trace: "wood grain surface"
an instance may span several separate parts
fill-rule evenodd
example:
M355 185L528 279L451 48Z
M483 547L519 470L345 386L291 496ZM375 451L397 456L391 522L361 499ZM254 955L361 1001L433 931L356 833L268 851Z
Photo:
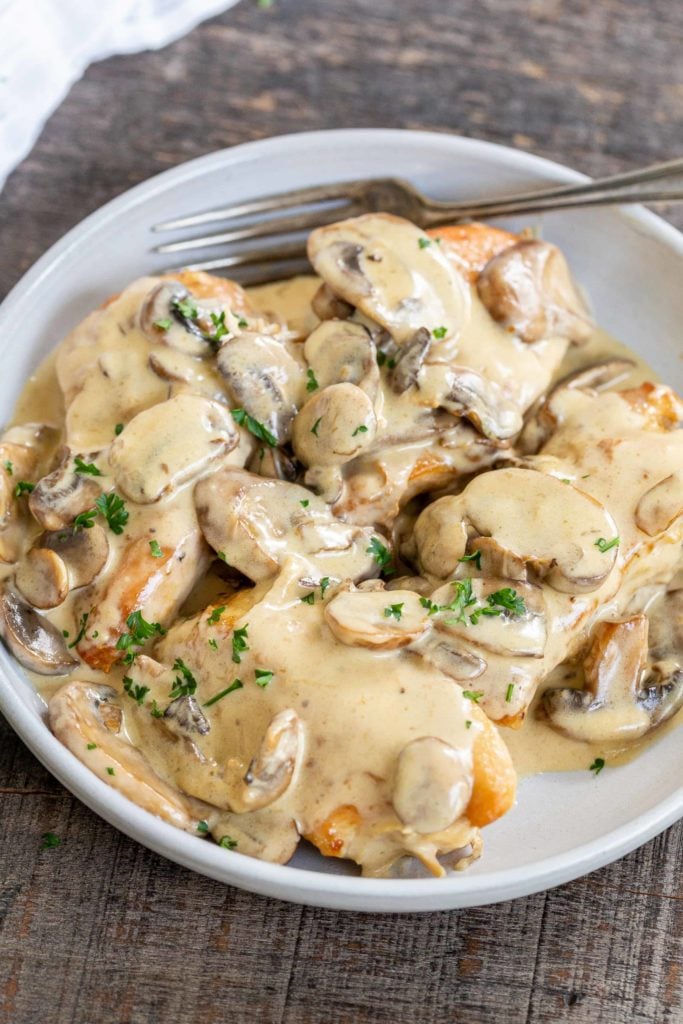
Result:
M2 721L0 731L0 1020L4 1024L238 1024L252 1021L294 1024L466 1022L470 1024L680 1024L683 1020L683 828L680 824L615 865L545 894L482 909L414 916L367 916L296 907L226 888L160 859L100 821L52 779ZM47 125L35 149L10 179L0 202L0 294L4 293L53 241L100 204L158 171L217 148L288 131L341 126L389 126L443 130L518 146L597 175L679 155L683 149L683 5L673 0L401 0L277 0L270 9L247 0L161 52L113 59L91 67ZM42 851L40 835L50 829L62 839L60 847ZM681 227L683 208L666 212Z

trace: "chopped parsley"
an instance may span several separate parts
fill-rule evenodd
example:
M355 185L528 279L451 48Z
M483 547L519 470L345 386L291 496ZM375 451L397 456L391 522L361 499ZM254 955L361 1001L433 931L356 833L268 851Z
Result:
M182 696L191 696L196 692L197 682L193 674L181 658L176 658L173 667L173 671L181 673L174 679L174 686L170 693L170 699L173 700Z
M4 467L8 474L8 475L12 476L13 474L13 464L10 460L6 460L4 463Z
M360 424L352 433L353 438L360 433L365 433L369 430L364 424Z
M466 624L465 613L465 609L477 601L472 592L472 582L470 578L461 581L457 580L453 581L451 585L455 588L455 595L451 602L440 607L439 611L447 611L455 613L455 619L446 621Z
M157 558L163 557L163 552L157 540L154 539L149 542L150 550L152 557Z
M200 833L205 834L209 832L209 828L208 824L204 819L198 822L196 827L196 831Z
M259 687L264 688L268 686L274 676L274 672L270 670L255 669L255 682Z
M158 622L147 622L144 618L141 611L137 610L128 615L126 622L129 631L123 634L117 639L116 649L126 651L123 661L125 665L132 665L138 652L131 649L142 646L146 640L156 635L164 636L166 631Z
M247 328L248 326L248 322L243 316L239 316L238 319L238 327L242 329ZM234 312L233 315L235 315Z
M595 546L597 546L600 552L604 553L617 546L620 544L620 537L616 536L609 541L602 537L595 541Z
M431 245L431 240L426 237L420 237L418 240L418 245L421 250L425 249Z
M376 356L378 366L381 367L384 365L387 359L386 353L378 349L377 354L377 358Z
M318 434L318 431L320 423L323 417L319 417L315 422L312 427L310 432L316 436L317 438Z
M215 638L211 638L208 640L208 644L214 651L218 649L218 644Z
M443 339L446 335L448 329L444 326L439 326L432 331L433 337L438 340Z
M487 600L489 606L498 606L511 612L515 615L520 616L525 614L527 610L524 600L518 595L515 589L506 587L492 593L488 595Z
M310 500L308 499L301 499L299 503L303 508L307 508L310 504Z
M393 369L395 368L397 364L397 360L395 358L391 358L387 360L387 365L389 369Z
M95 518L97 514L97 509L94 508L78 514L74 519L73 524L73 531L76 532L80 529L88 529L93 527Z
M231 409L231 414L236 423L241 426L245 426L248 431L258 439L263 441L272 447L276 447L278 443L276 437L269 431L265 425L251 416L243 408Z
M27 481L21 480L16 485L14 491L14 495L19 498L25 494L29 494L35 489L35 484Z
M321 578L320 583L321 594L321 598L324 598L326 591L330 585L330 579L327 575L326 577Z
M238 845L238 841L227 835L223 835L218 842L219 847L230 850L235 849ZM271 0L266 3L264 3L260 0L259 6L264 6L266 7L271 6Z
M153 326L162 331L167 331L171 328L172 324L172 320L169 318L165 318L154 321Z
M124 501L117 495L113 492L109 494L103 494L98 497L95 502L96 508L106 520L112 532L118 535L122 534L125 526L129 518L129 512L126 510Z
M308 393L312 392L317 389L318 389L319 385L314 373L313 369L309 368L306 374L307 378L306 389Z
M125 693L133 699L140 706L142 706L144 699L150 688L146 686L135 684L133 679L128 676L123 676L123 685Z
M62 635L64 638L68 638L70 634L68 630L64 629L63 631L62 629Z
M207 336L207 340L213 345L217 345L223 337L229 333L229 329L225 321L226 314L223 310L219 315L212 313L210 315L211 321L214 328L213 334Z
M207 623L210 625L214 625L218 623L220 619L222 614L225 610L226 606L218 606L213 609L211 613L207 618Z
M463 690L463 696L468 699L475 703L479 703L479 702L484 695L484 691L479 691Z
M248 622L244 627L234 630L232 640L232 661L237 664L241 664L241 654L250 649L247 643L248 633Z
M185 299L181 299L174 297L171 302L172 308L184 318L190 320L195 320L198 316L198 309L194 300L190 297Z
M95 743L88 743L87 745L87 749L90 750L96 749L97 748L97 744Z
M312 592L304 596L300 599L302 603L307 603L305 604L313 605L315 601L315 593L313 590Z
M156 699L152 699L150 710L150 715L154 718L160 718L164 717L164 713L162 709L158 705Z
M41 849L52 849L58 847L61 843L61 839L53 832L44 832L41 838Z
M74 647L84 638L90 612L86 612L82 614L79 624L79 630L75 640L67 646L70 649Z
M227 559L225 553L222 551L218 551L217 554L218 559L224 562L225 563L227 563Z
M468 555L464 555L457 560L462 563L474 562L478 571L481 571L481 552L477 550Z
M83 459L79 456L76 456L74 464L75 472L80 474L100 477L104 475L102 473L94 463L85 463Z
M470 729L472 724L472 721L470 720L466 720L465 723L465 727L466 729Z
M404 605L403 601L402 603L393 604L385 608L383 613L386 618L394 617L398 622L401 619Z
M111 776L115 776L115 769L110 766L106 768L107 773Z
M118 436L122 433L124 428L124 424L122 423L118 423L115 425L114 432L116 436Z
M381 567L384 572L389 573L393 572L392 556L388 548L382 544L380 540L376 537L372 537L366 553L372 555L376 563Z
M424 597L420 597L420 603L424 608L428 610L429 615L436 614L440 610L440 606L434 602L430 598Z
M510 683L507 688L506 692L505 701L509 703L512 699L514 693L515 685L516 684Z
M596 757L588 770L594 772L596 776L602 771L606 763L604 759L600 757Z
M243 684L240 679L236 678L229 686L212 697L202 705L204 707L208 707L216 703L232 692L243 688Z

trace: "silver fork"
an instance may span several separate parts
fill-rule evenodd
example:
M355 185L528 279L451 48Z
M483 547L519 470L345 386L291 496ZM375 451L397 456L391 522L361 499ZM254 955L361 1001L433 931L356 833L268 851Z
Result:
M645 168L577 184L559 185L490 199L453 202L435 201L425 196L408 182L391 178L356 180L300 189L177 218L154 226L156 233L222 224L217 233L193 235L157 245L153 252L185 254L214 247L229 247L225 253L182 266L194 270L231 269L237 276L254 282L291 276L309 268L306 258L306 234L315 228L365 213L382 211L405 217L424 229L464 220L620 203L655 202L674 202L683 200L683 159L679 158ZM670 187L654 186L653 182L668 183Z

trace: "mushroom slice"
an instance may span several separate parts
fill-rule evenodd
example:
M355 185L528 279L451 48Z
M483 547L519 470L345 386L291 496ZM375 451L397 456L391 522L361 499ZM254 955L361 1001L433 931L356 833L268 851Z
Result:
M294 419L292 434L292 444L297 457L307 466L330 466L341 465L357 457L373 443L378 428L372 400L365 391L351 383L337 383L315 392Z
M27 601L36 608L45 609L53 608L64 602L69 590L69 576L66 564L58 554L47 548L36 547L31 549L17 567L15 578L16 586Z
M534 470L513 467L484 473L472 480L460 495L440 498L425 510L417 520L415 532L420 563L426 571L442 577L445 570L438 565L439 537L433 532L442 528L448 531L450 565L463 554L463 524L470 537L470 548L476 548L476 537L493 537L499 547L512 557L525 563L555 589L565 593L581 593L596 590L608 577L616 562L618 545L605 548L601 540L608 542L617 537L618 529L611 515L597 499L555 477Z
M598 362L575 371L560 379L554 386L548 396L548 399L556 392L564 388L601 392L621 382L627 378L636 365L634 360L622 357L615 357Z
M43 534L38 542L40 547L54 552L65 564L68 571L69 589L75 589L91 583L98 575L106 563L108 557L109 545L105 531L97 524L93 524L88 530L59 530Z
M45 530L59 530L70 526L77 515L93 507L103 490L95 477L75 472L75 455L69 447L63 447L61 455L61 460L57 468L39 481L29 497L29 510ZM82 456L84 462L91 462L97 453L87 453Z
M473 779L471 751L458 750L436 737L422 737L409 742L399 754L392 799L394 809L403 823L418 834L430 834L444 831L465 812L472 793Z
M316 229L309 237L308 253L315 270L336 294L386 329L400 346L409 341L420 328L426 328L430 335L436 330L445 339L453 339L469 314L469 293L464 279L458 275L437 245L422 247L423 233L407 220L388 214L372 213Z
M380 377L375 344L364 326L350 321L330 319L320 324L309 336L305 343L304 354L319 388L326 388L329 384L350 383L362 389L374 401L379 385Z
M437 365L425 367L421 380L420 389L421 398L430 402L433 408L441 407L453 415L466 418L486 437L494 441L504 441L519 433L523 424L522 416L517 406L503 395L500 387L477 372L466 367Z
M346 320L353 312L353 306L341 299L337 297L327 284L322 283L314 295L311 303L313 311L321 321L332 320Z
M224 378L235 403L251 416L267 427L280 444L289 439L292 421L303 398L303 374L300 366L277 338L245 330L238 338L232 339L221 347L217 356L218 369Z
M227 562L256 583L274 576L288 554L299 554L310 558L322 572L342 578L359 579L376 574L377 565L368 549L373 533L372 529L353 526L336 519L322 500L303 487L283 481L265 479L233 467L225 467L198 483L195 489L195 505L200 527L209 544L224 555Z
M683 512L683 474L676 472L661 480L643 495L638 503L635 514L636 526L649 536L653 537L667 530L672 524Z
M181 394L138 414L111 444L109 458L117 486L126 497L140 504L147 504L159 500L163 494L179 486L202 472L210 462L237 447L239 435L228 410L217 402L191 394Z
M190 695L183 695L172 701L164 712L164 722L170 730L182 737L192 738L193 734L204 736L209 733L211 726L195 698Z
M445 674L459 682L471 681L483 674L487 667L487 663L484 659L470 651L463 649L455 640L442 633L434 633L416 647L416 652L426 661Z
M525 240L505 249L487 263L476 282L479 296L494 320L529 344L551 337L564 337L575 343L586 342L594 326L573 280L565 259L560 250L549 243L537 240Z
M117 694L112 688L83 681L71 681L57 691L48 704L49 723L53 733L71 752L98 776L142 808L170 823L196 835L198 822L204 818L205 806L185 796L163 781L154 771L142 754L119 734L123 717Z
M391 650L404 647L418 640L429 628L428 613L421 604L418 595L408 590L387 592L383 590L373 591L346 590L339 593L326 604L324 611L325 620L335 637L343 644L383 650Z
M294 482L298 474L296 463L280 448L276 448L268 445L257 448L251 456L246 467L249 471L263 477Z
M79 663L68 651L61 632L10 589L6 587L0 594L0 635L11 653L24 667L41 675L57 675L65 673Z
M391 373L390 381L392 389L396 394L401 394L417 384L420 373L431 344L432 337L426 328L420 328L403 347L394 367Z
M467 524L462 514L460 498L444 497L428 505L418 518L414 527L414 535L420 566L422 571L438 578L447 578L454 575L467 548L468 538Z
M243 781L243 786L234 801L236 810L241 812L258 810L274 803L288 788L292 780L303 738L301 721L293 709L285 709L274 716L265 733L259 749L250 764Z
M187 288L178 281L168 280L156 285L148 295L142 304L139 315L139 326L150 342L166 345L189 356L207 358L211 353L211 346L196 318L189 318L182 310L196 304Z
M543 596L540 588L515 581L515 587L508 585L513 581L497 579L473 579L454 582L438 589L432 596L431 601L440 608L440 614L434 617L434 625L437 631L456 636L474 645L504 656L541 658L544 654L547 636L547 628Z
M547 690L543 696L543 710L551 725L571 738L588 742L613 743L636 740L675 713L683 704L683 672L677 663L664 679L657 670L643 681L643 676L648 650L648 620L643 614L620 622L602 622L596 627L588 654L584 662L586 689L563 688Z

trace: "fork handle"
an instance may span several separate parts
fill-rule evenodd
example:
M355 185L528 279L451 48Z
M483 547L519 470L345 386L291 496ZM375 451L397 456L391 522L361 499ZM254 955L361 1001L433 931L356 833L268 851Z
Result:
M424 227L438 226L452 220L476 217L487 217L621 203L652 202L675 202L683 200L683 159L679 158L642 169L584 182L555 186L515 194L499 199L450 203L429 201L424 211ZM678 187L657 187L654 182L660 182Z

